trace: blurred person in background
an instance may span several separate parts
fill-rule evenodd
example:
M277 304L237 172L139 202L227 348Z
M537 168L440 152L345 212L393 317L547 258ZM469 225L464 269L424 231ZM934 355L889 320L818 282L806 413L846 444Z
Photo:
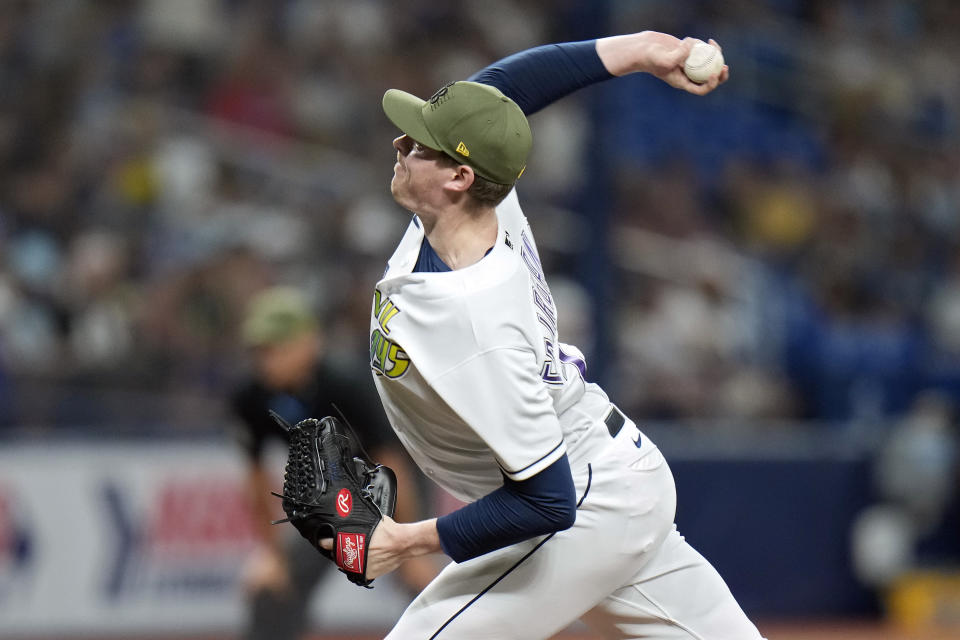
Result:
M851 551L855 573L861 582L885 595L889 614L897 620L935 621L948 626L956 618L949 613L956 610L956 590L931 588L924 577L940 567L954 566L958 560L957 523L960 515L957 497L960 486L960 441L958 437L955 408L949 397L938 391L927 390L918 396L907 414L893 425L876 452L874 460L874 488L878 501L862 510L854 521L851 532ZM951 571L943 571L942 576L951 576Z
M263 291L252 299L242 329L244 342L252 351L255 372L234 393L230 401L240 421L238 439L248 459L247 478L255 525L262 543L245 570L244 583L249 599L249 620L243 637L253 640L280 640L298 638L306 629L308 600L313 589L331 565L292 529L270 527L279 503L269 493L279 485L278 472L267 463L266 446L271 439L286 443L286 434L267 413L272 410L292 424L306 418L330 415L336 406L359 432L371 456L394 469L398 478L397 519L410 521L419 518L418 492L410 463L393 441L368 376L324 355L324 334L305 297L294 288L276 287ZM400 576L406 587L419 592L437 573L430 558L406 564Z

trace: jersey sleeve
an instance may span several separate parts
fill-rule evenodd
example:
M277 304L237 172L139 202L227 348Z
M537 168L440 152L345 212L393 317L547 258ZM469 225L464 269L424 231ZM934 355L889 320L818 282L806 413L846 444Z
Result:
M534 353L520 348L497 348L477 355L439 376L431 385L490 448L507 479L520 482L535 475L562 457L566 451L561 429L552 400L541 378Z

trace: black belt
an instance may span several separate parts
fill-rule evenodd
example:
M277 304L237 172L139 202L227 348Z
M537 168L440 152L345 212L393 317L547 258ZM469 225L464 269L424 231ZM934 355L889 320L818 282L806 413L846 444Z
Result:
M612 405L604 421L612 438L616 437L625 423L626 419L616 406Z

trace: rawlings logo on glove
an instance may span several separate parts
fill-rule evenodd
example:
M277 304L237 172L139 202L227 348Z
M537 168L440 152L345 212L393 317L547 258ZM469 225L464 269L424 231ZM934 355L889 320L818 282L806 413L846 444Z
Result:
M363 566L365 543L366 536L359 534L338 533L336 546L337 554L337 564L346 570L358 573L363 573Z
M276 414L271 412L272 417L289 433L289 447L282 494L273 494L283 499L282 506L287 517L274 523L290 522L318 551L336 563L353 583L368 587L372 581L366 578L365 569L369 538L384 515L393 516L396 499L396 476L390 468L372 462L364 451L356 434L348 425L334 417L304 420L292 427ZM320 541L326 538L334 539L334 548L332 552L323 548Z

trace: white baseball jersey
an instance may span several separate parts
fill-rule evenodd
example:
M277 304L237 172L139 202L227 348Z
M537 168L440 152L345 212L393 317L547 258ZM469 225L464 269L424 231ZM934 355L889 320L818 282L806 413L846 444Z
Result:
M452 494L465 501L475 500L503 485L500 470L513 480L528 479L560 458L578 434L563 432L558 416L584 395L583 356L577 349L558 342L557 310L544 277L533 236L513 191L497 209L499 225L496 243L488 256L466 268L440 273L410 273L417 260L424 234L420 221L414 218L376 288L371 320L371 361L383 406L399 438L424 472Z

